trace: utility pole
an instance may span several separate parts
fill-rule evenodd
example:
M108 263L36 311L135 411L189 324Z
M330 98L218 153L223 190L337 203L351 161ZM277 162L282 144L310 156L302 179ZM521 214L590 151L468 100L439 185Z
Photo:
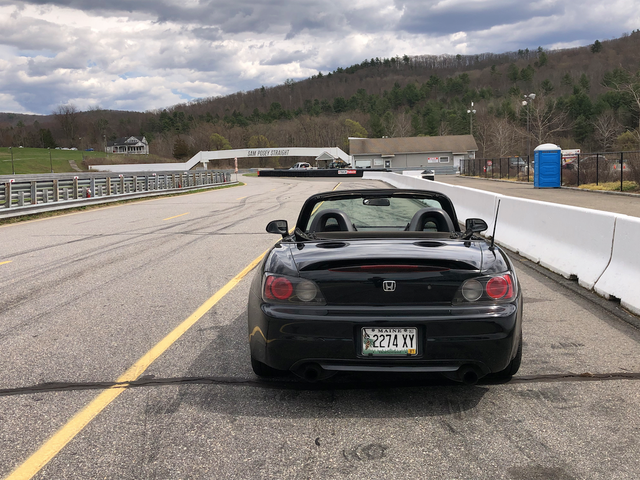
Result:
M476 111L477 110L473 109L474 104L472 101L471 104L470 109L467 110L468 115L469 113L470 123L470 129L469 134L472 135L473 135L472 121L473 115L474 113L475 115Z
M530 125L530 108L531 102L535 99L536 95L532 93L528 95L524 95L525 100L521 103L527 107L527 138L528 142L527 149L527 156L530 161L530 146L531 142Z

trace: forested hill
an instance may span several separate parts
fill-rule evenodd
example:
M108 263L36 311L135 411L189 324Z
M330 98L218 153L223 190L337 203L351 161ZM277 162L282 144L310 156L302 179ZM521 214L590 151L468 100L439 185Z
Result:
M367 59L361 63L299 81L288 80L283 85L236 93L225 97L204 99L153 112L129 112L98 110L81 112L70 106L61 106L54 115L39 117L0 113L0 141L1 145L91 147L102 150L105 140L132 135L146 135L153 153L169 157L185 158L198 151L226 148L302 146L338 146L347 149L347 136L383 137L426 135L467 134L472 126L482 156L525 154L529 137L532 144L554 142L565 148L581 148L592 151L638 148L638 127L640 119L640 30L623 37L577 48L549 51L540 48L500 54L423 56ZM536 99L524 98L533 93Z

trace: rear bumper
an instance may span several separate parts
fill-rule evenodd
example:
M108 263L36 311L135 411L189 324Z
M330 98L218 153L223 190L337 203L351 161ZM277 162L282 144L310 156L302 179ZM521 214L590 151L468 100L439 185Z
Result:
M435 372L449 374L471 366L481 376L504 369L515 356L521 330L521 298L516 302L502 305L446 308L373 308L369 307L329 308L306 308L260 304L249 308L249 330L252 355L258 360L276 369L295 371L310 363L317 364L325 370L337 371ZM418 329L418 351L416 356L384 358L361 355L361 331L362 327L414 327Z

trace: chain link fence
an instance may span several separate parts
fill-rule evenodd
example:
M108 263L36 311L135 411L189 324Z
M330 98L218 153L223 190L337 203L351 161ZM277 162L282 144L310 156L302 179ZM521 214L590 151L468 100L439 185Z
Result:
M569 161L564 162L561 166L561 182L562 186L577 187L587 184L593 184L597 186L608 183L619 183L619 190L622 191L636 188L640 188L640 151L635 151L621 152L587 153L578 154ZM461 160L461 175L485 178L532 182L535 170L535 162L527 156L522 157L485 158Z
M529 156L523 157L486 158L474 159L461 159L460 174L468 176L476 176L484 178L513 180L520 181L533 181L533 170L530 165Z

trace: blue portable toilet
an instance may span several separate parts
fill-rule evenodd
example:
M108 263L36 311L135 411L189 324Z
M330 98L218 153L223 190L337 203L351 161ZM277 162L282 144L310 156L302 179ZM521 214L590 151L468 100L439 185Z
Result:
M561 148L554 144L542 144L535 148L534 153L534 188L559 188L561 185Z

